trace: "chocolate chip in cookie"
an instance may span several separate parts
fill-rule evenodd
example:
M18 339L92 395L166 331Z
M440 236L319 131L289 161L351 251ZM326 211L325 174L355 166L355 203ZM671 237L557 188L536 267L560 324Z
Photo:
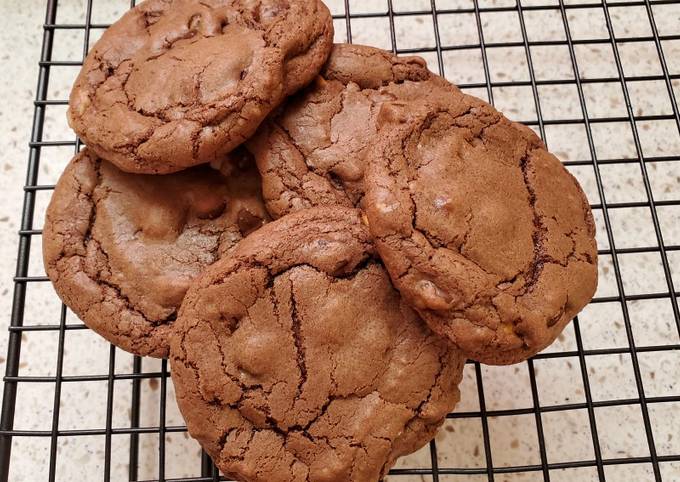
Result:
M179 405L190 432L229 478L252 482L323 480L329 482L364 482L381 480L397 457L415 451L429 441L459 398L457 386L462 376L463 356L443 339L433 334L393 287L385 269L374 257L370 236L358 210L339 207L322 207L298 212L271 223L241 242L231 255L210 267L191 287L183 304L171 345L172 375Z
M158 176L124 173L86 148L70 162L57 185L47 212L43 236L44 266L60 297L88 326L113 343L135 354L165 357L168 353L168 336L189 283L207 266L226 254L245 236L269 220L260 195L260 178L253 164L234 160L230 164L230 175L226 177L208 166L200 166L175 174Z
M404 124L386 124L373 151L366 177L367 192L364 204L378 251L402 295L417 309L434 331L447 337L473 359L491 364L507 364L522 361L550 345L570 320L591 300L597 286L597 254L595 228L589 204L578 183L529 128L508 120L487 103L461 93L440 104L426 107Z
M255 137L247 145L254 155L263 178L263 195L270 213L274 219L301 209L327 205L358 206L364 194L363 180L366 150L375 142L381 103L388 102L401 106L403 113L408 113L408 102L419 103L427 99L434 99L458 89L429 71L424 60L419 57L399 57L383 50L359 45L336 44L328 62L314 83L300 93L263 124Z
M252 135L263 119L285 98L311 81L325 62L332 47L333 28L330 13L321 0L146 0L128 12L105 32L87 57L71 93L69 115L70 124L96 154L114 163L122 170L137 173L170 173L221 158Z

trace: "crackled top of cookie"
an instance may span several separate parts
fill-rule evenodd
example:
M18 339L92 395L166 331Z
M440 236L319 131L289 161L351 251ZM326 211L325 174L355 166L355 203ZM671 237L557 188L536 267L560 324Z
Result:
M528 358L551 343L575 314L589 302L597 285L595 229L589 204L576 180L528 127L511 122L483 101L463 94L447 107L425 108L415 119L395 128L376 146L367 175L366 210L377 248L399 289L436 332L447 336L471 358L491 364L513 363Z
M172 175L154 176L124 173L111 164L101 160L86 148L69 164L56 187L47 215L44 231L44 259L47 273L64 302L95 331L122 348L140 355L167 356L169 330L190 282L206 267L225 254L243 237L261 226L268 218L259 193L259 175L254 168L234 161L228 178L204 165Z
M269 224L243 241L231 255L212 266L190 289L180 313L171 348L172 374L179 406L191 432L227 476L247 482L294 481L380 481L398 456L412 452L428 442L458 399L458 389L464 361L461 355L431 331L400 298L382 265L373 259L369 235L356 209L316 208L293 214Z
M146 0L128 12L105 32L89 54L77 79L70 97L69 122L74 129L97 154L129 172L146 173L169 173L218 159L250 137L260 123L283 99L311 81L326 60L332 46L333 28L330 13L320 0Z
M260 131L247 146L255 155L263 180L263 195L269 211L274 218L305 208L326 205L358 206L363 196L364 159L367 148L375 142L381 104L385 102L401 103L446 95L447 91L457 89L429 71L424 60L419 57L399 57L379 49L358 45L336 44L328 62L314 83L285 105L279 113L261 126Z

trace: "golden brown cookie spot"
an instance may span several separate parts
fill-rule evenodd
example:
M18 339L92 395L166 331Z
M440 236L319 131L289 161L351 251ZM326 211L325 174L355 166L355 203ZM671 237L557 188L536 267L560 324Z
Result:
M86 110L90 107L91 103L90 97L87 92L83 91L77 93L77 95L71 102L70 108L73 109L75 106L74 114L78 116L82 116Z
M362 223L367 227L369 227L369 220L366 214L362 211L361 216Z
M445 310L451 308L454 301L451 295L450 295L440 288L431 280L421 280L416 282L414 287L416 294L418 297L418 307L423 309L438 310Z
M176 209L168 209L168 207L163 205L155 205L148 207L140 224L139 229L146 239L171 241L177 238L183 230L186 223L186 215L188 210L183 207Z

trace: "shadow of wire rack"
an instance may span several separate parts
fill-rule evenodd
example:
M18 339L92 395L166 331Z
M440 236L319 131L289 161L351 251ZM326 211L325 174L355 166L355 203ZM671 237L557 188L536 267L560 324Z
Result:
M680 480L680 317L677 286L680 282L680 118L677 100L680 90L680 0L636 0L599 3L594 0L339 0L328 2L333 11L338 39L373 44L404 54L418 54L466 91L490 100L513 117L533 127L586 187L598 222L602 280L595 299L553 348L522 365L506 369L467 364L462 405L449 417L440 436L426 448L401 462L390 474L393 481ZM85 480L223 481L206 456L201 455L172 411L172 386L166 363L139 359L106 344L104 369L95 374L65 374L65 339L88 331L62 304L60 312L42 312L38 320L30 314L32 285L48 283L46 277L30 275L31 263L41 263L37 243L42 231L35 228L37 199L54 188L42 180L41 163L49 162L56 148L79 151L79 140L54 140L46 123L46 110L68 104L64 99L50 98L50 78L55 68L72 67L76 72L82 60L53 59L61 32L82 32L81 55L107 25L92 20L105 1L82 0L81 23L58 23L58 0L47 1L22 219L0 429L0 481L15 480L16 462L26 447L41 446L46 456L31 469L31 480L63 480L77 474ZM53 339L56 357L47 377L21 373L21 345L37 334ZM17 428L18 392L31 385L46 402L49 421L46 427ZM59 417L82 389L82 410L102 412L103 424L91 426L82 413L65 429ZM88 398L87 383L100 383L99 402ZM122 401L128 407L122 417L115 412ZM186 443L178 452L175 435ZM614 369L601 361L614 360Z

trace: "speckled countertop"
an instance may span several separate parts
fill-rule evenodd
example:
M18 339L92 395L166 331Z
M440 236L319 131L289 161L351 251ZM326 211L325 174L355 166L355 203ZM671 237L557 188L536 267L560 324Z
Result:
M0 130L3 148L0 166L0 370L4 371L7 338L5 328L9 319L23 191L44 12L44 0L6 0L0 3L0 94ZM537 395L541 406L576 404L574 410L541 413L547 460L552 463L594 459L589 413L581 405L587 400L580 358L575 355L534 361ZM646 164L655 201L680 201L680 135L674 120L649 117L673 114L664 80L627 83L634 114L644 118L636 123L644 156L669 158ZM650 455L639 405L624 403L593 410L603 459ZM541 464L535 414L491 417L488 426L494 467ZM627 400L639 397L630 354L587 355L584 367L593 401ZM473 417L449 420L437 437L439 467L484 467L486 463L481 419ZM106 416L107 381L62 384L59 429L103 428ZM534 405L527 363L513 367L481 367L486 410L531 409ZM680 344L669 298L630 300L627 305L633 338L638 346ZM103 470L104 437L59 437L56 480L99 480ZM589 305L579 318L584 350L629 347L621 304L616 301ZM109 346L87 330L68 331L64 344L64 375L108 374ZM647 397L680 396L680 351L639 352L640 376ZM627 295L668 292L659 251L619 254L623 285ZM618 249L659 246L648 207L611 208L612 234ZM54 384L19 384L15 429L51 430ZM638 163L606 163L599 166L607 203L646 202L647 197ZM10 481L47 480L49 438L15 438ZM55 332L31 332L23 338L20 375L55 376L57 341ZM592 123L593 141L599 159L634 159L638 157L629 121ZM680 403L653 403L648 407L658 455L680 454ZM584 124L579 122L545 125L546 142L565 162L591 159ZM538 86L542 119L582 119L582 113L575 83ZM628 116L620 82L582 84L590 118ZM196 476L199 470L198 445L181 432L166 435L166 477ZM574 79L568 48L563 45L544 45L531 47L535 79ZM574 46L582 78L619 77L609 43L587 43ZM485 82L480 48L444 51L443 60L446 77L457 83ZM524 47L486 49L492 81L529 80ZM435 46L432 14L395 17L394 27L399 48L426 48ZM662 71L653 42L620 42L621 63L627 76L660 75ZM494 87L494 103L512 119L528 121L537 119L531 86ZM30 285L25 314L26 325L57 323L60 304L48 283ZM443 46L479 43L474 13L440 15L438 19ZM534 10L523 13L530 41L565 40L560 10ZM481 16L485 42L523 42L517 12L498 12ZM652 35L643 6L611 7L613 28L618 38ZM573 39L608 38L602 8L567 10ZM387 18L364 18L352 20L352 41L391 49L390 28ZM160 381L150 378L142 383L141 426L155 426L159 421ZM53 184L72 154L72 148L56 148L43 152L39 183ZM81 60L83 31L61 30L56 33L54 60ZM659 224L667 247L680 245L680 206L658 206ZM158 435L140 436L140 479L158 477ZM607 481L653 481L651 463L605 466ZM112 427L129 427L130 382L120 380L114 387ZM680 35L680 3L653 6L660 35ZM45 140L72 140L62 105L48 108L45 123ZM129 437L112 438L112 481L127 480ZM480 411L474 366L467 366L458 412ZM66 99L77 68L52 68L49 99ZM601 256L598 298L619 295L611 256ZM93 23L109 23L120 15L130 1L95 0ZM83 23L85 0L60 0L58 23ZM600 203L594 168L588 165L570 166L594 204ZM551 481L598 481L595 467L550 471ZM662 42L670 75L680 75L680 40ZM386 11L387 0L349 0L352 14ZM549 352L569 352L577 349L574 327L570 325ZM399 467L431 467L428 448L399 462ZM391 0L395 10L430 10L431 0ZM40 259L40 237L35 237L29 275L44 275ZM667 462L659 464L664 481L680 481L680 464ZM541 472L496 475L500 481L543 481ZM676 291L680 285L680 250L667 253ZM169 384L166 425L182 425ZM608 238L600 209L595 211L600 249L608 249ZM132 357L116 350L116 372L130 373ZM40 229L49 194L38 195L34 227ZM439 9L470 8L472 0L436 0ZM444 482L488 480L486 476L447 476L439 476ZM481 1L480 6L514 6L513 0ZM159 371L159 361L144 360L143 371ZM337 40L346 39L345 22L336 21ZM328 1L335 13L343 13L343 0ZM555 4L557 0L524 0L523 5ZM431 480L427 476L393 477L397 481ZM432 68L437 69L436 53L424 54ZM680 99L680 80L673 80L676 99ZM486 89L470 89L473 94L486 97Z

